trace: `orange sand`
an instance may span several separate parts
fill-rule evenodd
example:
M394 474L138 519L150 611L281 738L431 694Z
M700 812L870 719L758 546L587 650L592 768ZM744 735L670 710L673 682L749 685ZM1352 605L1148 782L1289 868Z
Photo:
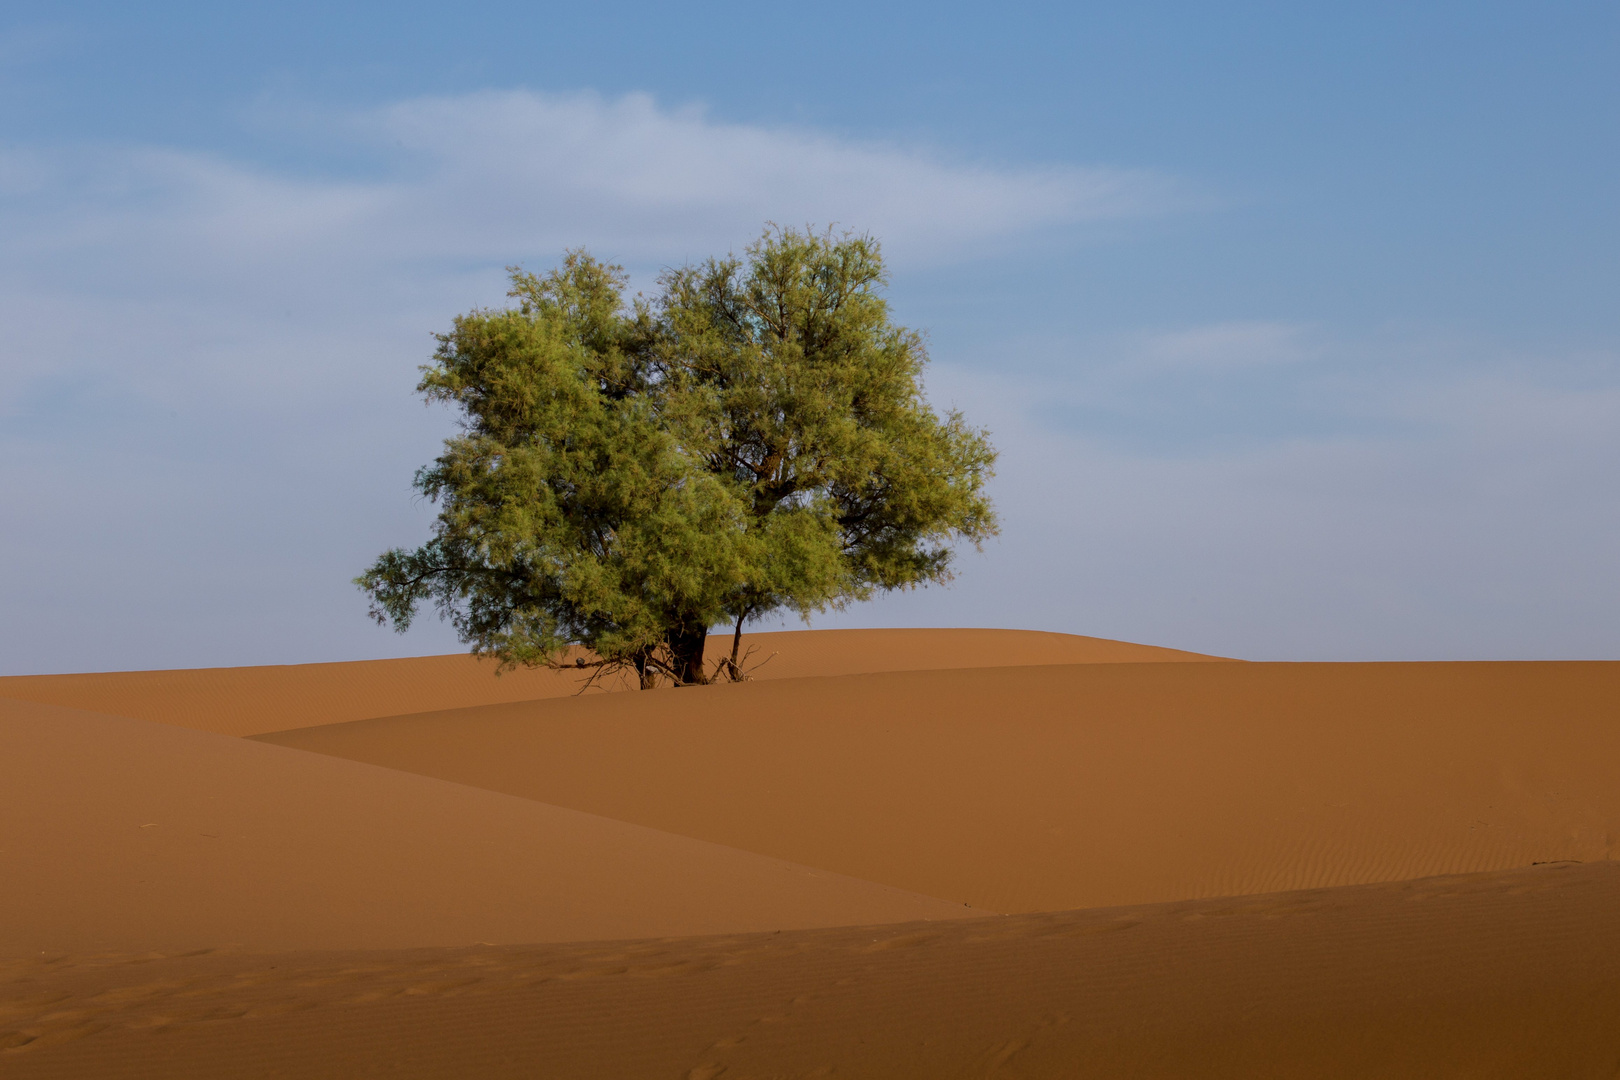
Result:
M537 942L652 935L684 935L964 916L963 906L545 804L350 762L146 722L0 699L0 955L243 947L257 950Z
M573 675L525 671L499 678L467 658L0 680L0 1077L1045 1077L1615 1077L1620 1065L1620 775L1620 664L1242 664L1094 639L1003 631L866 631L753 636L778 654L749 685L573 696Z
M1091 1077L1470 1080L1613 1077L1620 1044L1620 865L1601 863L1247 898L896 926L576 945L249 956L34 958L13 962L0 978L0 1016L8 1017L12 1041L31 1039L0 1067L17 1080L391 1076L402 1080L636 1077Z
M1127 664L890 673L597 696L376 719L267 735L260 739L520 795L1004 912L1066 909L1360 883L1529 865L1534 861L1614 858L1620 830L1620 664L1616 663L1479 664Z

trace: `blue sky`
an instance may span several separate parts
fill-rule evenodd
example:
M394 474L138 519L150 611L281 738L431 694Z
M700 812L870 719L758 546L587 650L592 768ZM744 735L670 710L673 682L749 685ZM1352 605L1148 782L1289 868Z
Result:
M370 626L349 579L383 548L424 538L432 509L412 502L408 481L452 424L411 397L416 368L456 312L501 301L503 265L542 267L581 243L649 282L660 267L745 245L765 221L838 223L877 234L891 261L896 316L931 336L931 395L989 426L1003 454L995 490L1005 534L981 554L965 551L957 584L850 608L815 625L1001 625L1098 634L1260 659L1620 658L1620 290L1620 11L1611 4L827 5L346 5L22 4L0 16L0 528L0 672L311 661L452 650L454 636L429 621L402 638Z

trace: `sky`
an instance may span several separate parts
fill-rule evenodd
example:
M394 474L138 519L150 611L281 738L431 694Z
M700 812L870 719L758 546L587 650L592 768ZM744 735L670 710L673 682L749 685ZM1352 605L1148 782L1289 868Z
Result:
M454 416L413 396L419 366L457 313L505 302L505 266L544 270L575 246L624 265L644 290L663 268L744 248L768 221L857 229L884 244L894 318L928 333L930 398L992 431L1001 537L959 553L957 581L820 615L813 626L1002 626L1097 635L1259 660L1620 659L1620 7L1607 3L704 4L107 4L10 2L0 26L0 674L329 661L459 651L453 631L428 617L403 636L370 624L352 579L385 549L426 540L435 508L412 495L411 476L454 430Z

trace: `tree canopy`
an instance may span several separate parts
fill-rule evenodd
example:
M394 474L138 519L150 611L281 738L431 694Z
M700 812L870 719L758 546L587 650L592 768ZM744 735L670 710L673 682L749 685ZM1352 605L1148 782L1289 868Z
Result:
M954 541L982 542L998 529L985 489L996 456L987 436L954 410L939 416L923 397L924 341L890 320L880 246L868 237L771 228L745 252L664 272L655 298L626 302L623 270L576 250L545 276L512 270L512 308L474 311L454 320L417 386L428 401L451 403L461 411L461 430L415 478L416 489L440 506L431 540L415 550L387 551L356 583L371 597L373 618L404 631L423 602L435 605L476 653L512 664L555 664L569 644L584 645L609 669L635 668L643 685L700 683L717 673L741 678L736 643L746 622L784 609L806 616L887 590L948 581ZM711 627L735 625L733 653L710 672L702 652Z

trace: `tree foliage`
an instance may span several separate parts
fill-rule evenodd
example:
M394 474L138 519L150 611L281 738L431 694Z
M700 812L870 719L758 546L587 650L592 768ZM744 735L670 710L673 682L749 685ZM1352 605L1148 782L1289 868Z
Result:
M461 410L461 430L416 477L416 488L440 507L432 539L416 550L389 550L356 582L371 596L373 617L404 631L422 602L433 603L477 653L515 664L554 663L568 644L583 644L609 668L635 667L642 684L708 682L702 651L708 630L787 610L806 616L887 590L950 580L953 541L981 542L998 528L984 488L996 457L986 435L953 411L941 417L926 403L920 378L928 357L919 334L890 322L880 250L870 238L772 229L745 253L665 272L656 298L625 303L623 271L576 250L546 276L512 271L512 308L460 315L423 371L419 393ZM736 645L717 670L740 678Z

